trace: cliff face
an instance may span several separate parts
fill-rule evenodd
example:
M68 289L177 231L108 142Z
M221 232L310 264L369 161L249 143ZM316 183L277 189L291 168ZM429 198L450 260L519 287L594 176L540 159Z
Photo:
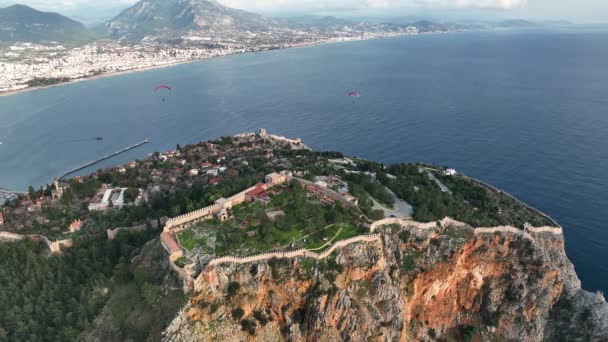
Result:
M582 291L572 265L565 255L563 237L548 232L532 234L532 238L512 233L476 234L471 227L451 225L427 229L393 226L380 227L381 241L353 244L337 250L327 259L319 261L304 258L288 259L275 259L265 262L236 265L221 265L204 270L197 280L198 291L165 332L165 340L178 341L221 340L308 341L351 340L356 341L491 340L524 340L529 341L552 340L600 340L608 335L608 305L602 296Z

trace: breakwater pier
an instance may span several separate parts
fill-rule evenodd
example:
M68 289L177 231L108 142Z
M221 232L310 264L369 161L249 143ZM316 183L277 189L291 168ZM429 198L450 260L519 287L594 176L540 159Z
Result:
M77 172L111 158L137 148L148 143L149 143L149 138L145 140L140 142L129 146L113 153L97 159L93 161L83 164L75 168L70 170L59 177L59 180L62 180L71 175Z
M5 200L10 200L15 198L19 196L24 194L26 193L21 192L13 191L1 188L0 189L0 203Z

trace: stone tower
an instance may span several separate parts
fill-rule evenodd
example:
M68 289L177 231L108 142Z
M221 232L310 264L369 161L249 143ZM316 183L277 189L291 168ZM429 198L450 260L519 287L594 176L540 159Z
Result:
M60 201L63 195L63 188L61 188L57 179L55 177L54 182L54 188L52 191L52 198Z

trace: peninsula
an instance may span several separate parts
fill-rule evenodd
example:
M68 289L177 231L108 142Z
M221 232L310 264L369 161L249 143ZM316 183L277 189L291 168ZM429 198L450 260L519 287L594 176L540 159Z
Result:
M565 254L562 229L553 219L500 190L445 167L425 164L382 164L333 152L314 152L300 140L270 134L263 129L256 133L246 133L185 146L85 176L61 180L46 188L32 189L7 202L0 212L0 238L12 242L0 244L0 276L11 281L2 282L2 293L15 292L1 301L14 309L0 311L1 331L12 341L39 334L61 340L105 341L115 339L183 341L204 340L399 340L592 340L608 335L608 306L602 294L583 291L572 265ZM52 301L52 310L19 309L20 301L39 302L41 293ZM40 272L58 275L48 281L20 269L21 260ZM67 282L73 285L67 290L58 285ZM53 329L39 330L39 323Z

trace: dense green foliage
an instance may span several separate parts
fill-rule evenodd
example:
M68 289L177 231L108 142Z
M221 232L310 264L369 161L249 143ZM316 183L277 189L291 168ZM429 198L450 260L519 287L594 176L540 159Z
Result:
M451 193L441 191L439 187L429 176L426 172L421 172L419 165L405 164L399 164L387 167L387 172L397 177L393 180L382 173L378 173L378 179L404 200L413 205L414 209L413 219L422 222L436 221L448 216L460 221L476 226L488 226L511 225L522 227L527 222L537 225L551 225L550 220L531 210L521 203L501 193L493 191L479 184L473 182L461 176L444 177L438 173L434 174L450 189Z
M65 77L60 77L62 78L35 78L28 81L27 80L27 85L30 87L36 87L53 85L63 83L70 81L70 79Z
M103 341L159 341L165 328L175 316L185 302L185 296L181 288L179 279L177 279L168 264L166 254L157 240L146 245L129 267L130 274L121 281L115 280L110 296L104 309L99 315L92 327L85 332L81 339L86 341L90 335Z
M265 252L278 248L285 248L291 245L313 249L325 245L328 240L335 236L337 240L351 237L359 234L357 223L359 214L354 210L341 206L338 202L332 205L324 204L314 198L308 198L306 193L297 182L286 185L281 194L273 195L270 205L266 207L259 204L251 205L247 203L233 208L232 219L221 224L215 221L208 221L203 223L199 230L210 231L214 232L216 238L215 251L217 255L247 254ZM266 211L280 210L285 214L273 220L267 217ZM254 232L256 236L247 236L247 232Z
M344 176L345 180L349 182L349 188L354 194L358 194L364 191L372 197L382 205L387 207L392 208L394 201L392 197L383 185L379 183L374 180L370 176L363 174L348 174Z
M107 299L106 291L112 284L111 277L125 281L131 278L127 262L150 237L148 234L121 234L116 241L99 240L85 241L76 241L73 248L59 255L47 256L39 243L32 241L25 241L8 244L0 244L0 340L21 341L68 341L75 340L79 333L88 327L104 305Z

